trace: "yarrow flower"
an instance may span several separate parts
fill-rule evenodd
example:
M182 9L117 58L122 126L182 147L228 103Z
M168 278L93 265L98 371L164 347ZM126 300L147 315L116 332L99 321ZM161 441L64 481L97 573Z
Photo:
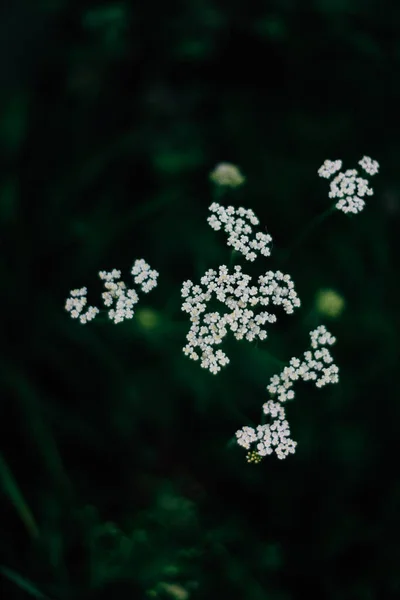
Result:
M251 209L247 209L240 207L236 209L232 206L225 207L215 202L210 205L209 209L213 214L207 220L210 226L216 231L223 229L228 235L227 245L233 247L236 251L241 253L248 260L253 262L256 258L258 253L266 257L270 256L270 250L269 245L272 241L272 237L268 234L262 232L258 232L253 236L253 227L259 225L259 220Z
M181 294L183 298L182 310L190 315L191 326L187 336L187 344L182 351L193 360L200 360L201 367L207 369L214 374L218 373L222 366L229 364L229 357L220 349L216 349L230 330L238 341L244 339L249 341L266 339L267 332L263 325L276 322L276 315L265 310L257 314L253 309L258 306L265 307L272 305L279 306L288 314L293 313L294 309L301 305L290 276L279 271L275 272L269 271L258 278L257 285L251 285L251 276L244 274L240 266L235 267L233 273L229 273L228 267L221 265L218 272L210 268L200 280L201 285L195 285L189 280L183 283ZM208 303L212 301L213 297L228 309L224 314L216 311L206 312Z
M245 178L240 171L238 167L230 163L223 162L218 164L210 174L210 179L215 183L220 186L231 187L233 188L241 186L245 182Z
M351 213L356 214L365 208L365 196L370 196L374 193L372 188L368 187L368 180L360 177L356 169L350 169L348 170L339 172L337 176L330 182L329 198L337 198L336 208L345 213ZM342 162L339 160L331 161L327 159L318 171L320 177L328 178L341 168ZM365 155L358 163L371 177L378 172L379 166L378 162Z
M310 333L311 343L311 351L306 351L303 355L303 360L293 357L280 374L273 376L267 389L272 396L277 395L280 403L294 398L294 393L293 389L294 382L300 379L304 381L314 381L316 386L320 388L329 383L338 383L338 367L333 363L333 359L327 347L334 344L336 340L328 331L325 326L322 325Z
M368 174L372 176L378 173L379 167L379 163L375 160L371 159L370 157L364 156L358 163Z
M90 305L85 312L81 314L83 309L87 304L87 288L83 286L83 288L71 290L70 295L66 302L65 308L70 314L72 318L79 318L81 323L84 324L92 320L99 313L99 309Z
M340 160L336 160L332 161L328 159L327 159L319 169L318 172L319 176L325 178L330 178L330 176L341 169L342 165L342 161Z
M278 458L282 459L295 452L296 444L290 437L290 428L285 416L285 411L282 403L294 398L293 384L300 379L304 381L314 381L316 386L320 388L330 383L337 383L339 370L335 364L327 346L334 344L336 340L323 325L310 332L311 346L311 351L306 351L301 359L293 357L290 361L289 366L285 367L279 375L275 375L270 379L270 383L267 389L273 398L263 405L263 412L270 417L270 424L260 425L255 428L246 426L236 432L237 444L250 451L252 444L256 444L256 450L252 449L248 456L248 462L259 462L255 454L256 453L261 457L272 454L274 450Z
M373 189L368 187L368 182L365 178L358 177L358 170L350 169L344 172L340 172L330 184L329 198L339 198L336 207L346 213L350 212L355 214L361 211L365 205L364 197L373 195Z
M284 406L271 400L264 405L264 413L271 416L271 424L258 425L255 429L247 426L236 432L237 444L249 450L252 444L256 444L257 451L252 451L248 453L247 458L248 462L259 463L262 457L272 454L274 451L279 459L283 459L289 454L294 453L297 443L290 438L290 433L289 424L286 419Z
M124 281L119 281L121 277L121 271L114 269L111 271L99 271L99 277L104 283L105 290L102 294L103 303L108 309L108 316L116 324L128 319L132 319L134 314L134 306L139 302L139 296L134 288L128 288ZM87 287L70 291L70 296L66 302L65 308L70 314L72 318L78 318L82 324L85 324L94 318L100 312L98 308L92 306L88 307L85 313L81 313L87 302ZM147 293L153 289L157 284L158 272L151 269L149 265L142 259L137 259L134 264L131 272L133 276L135 284L139 286L142 292Z
M141 290L145 293L150 292L153 288L157 286L157 279L159 274L156 270L152 270L148 264L142 259L137 259L133 265L131 273L134 277L134 281L136 284L141 286Z

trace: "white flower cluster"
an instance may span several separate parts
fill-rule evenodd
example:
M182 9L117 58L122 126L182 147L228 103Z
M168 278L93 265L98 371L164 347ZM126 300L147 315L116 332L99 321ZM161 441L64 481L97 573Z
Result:
M282 273L269 271L258 279L258 285L251 285L251 276L244 274L240 266L236 266L232 275L224 264L218 272L209 269L201 279L201 285L195 285L190 280L183 283L181 294L184 299L182 310L190 315L191 326L187 336L187 344L183 349L184 353L194 360L200 360L201 367L207 369L214 374L218 373L222 367L229 363L229 359L223 351L214 349L221 344L229 329L237 340L245 339L251 341L258 339L262 340L268 337L263 325L276 322L276 315L265 310L257 314L253 309L258 306L266 307L270 305L281 306L286 313L290 314L300 303L290 276ZM214 297L227 307L228 311L223 314L216 312L206 312L207 305Z
M285 412L281 403L294 398L293 386L295 381L301 379L305 381L314 381L317 387L322 387L330 383L338 383L338 367L333 364L333 359L327 347L335 343L335 339L323 325L310 332L311 344L312 351L306 351L303 356L303 360L292 358L288 366L278 375L274 375L270 380L270 384L267 388L272 396L278 395L276 400L270 400L263 405L263 413L270 416L272 423L265 425L259 425L256 429L246 426L236 432L237 444L249 450L252 444L256 443L256 451L251 451L247 457L249 462L259 462L259 458L275 452L280 459L284 458L290 453L295 453L296 443L290 437L289 425L285 417Z
M115 269L109 272L99 271L99 277L104 283L105 290L102 294L102 298L105 306L109 309L108 314L109 318L117 324L127 319L132 319L134 314L134 306L138 303L139 299L137 292L134 288L128 288L124 281L119 281L121 277L121 271ZM72 290L69 297L66 302L65 308L70 314L72 318L79 318L80 322L84 324L93 319L100 312L98 308L91 306L82 315L82 311L87 302L87 288L85 287L78 290ZM151 269L149 265L142 259L137 259L134 264L131 272L134 278L135 284L140 286L142 292L147 293L153 289L157 284L158 272Z
M267 389L271 395L278 395L279 402L283 402L294 398L294 393L293 389L294 382L300 379L304 381L314 381L316 386L320 388L330 383L338 383L338 367L333 363L333 359L327 347L335 343L335 339L327 330L325 326L321 326L310 333L312 351L306 351L303 356L303 360L293 357L290 361L289 366L285 367L281 373L273 376Z
M70 295L66 302L65 308L70 314L72 318L79 318L81 323L84 324L92 320L99 313L99 309L90 305L85 312L81 314L83 309L87 304L87 288L83 286L83 288L71 290Z
M262 232L258 232L253 236L253 226L259 226L259 220L251 209L247 209L240 207L236 209L232 206L225 207L215 202L210 205L209 209L213 214L207 219L210 226L216 231L222 228L228 235L227 245L233 247L236 251L241 253L248 261L254 261L257 257L257 253L266 257L270 256L270 250L269 245L272 241L272 237Z
M368 174L372 176L378 173L379 167L379 163L376 161L370 158L371 157L364 156L358 163Z
M142 259L137 259L134 264L132 268L131 273L134 277L135 284L140 285L141 289L144 293L147 293L157 286L157 281L159 274L156 270L151 269L149 265Z
M340 170L342 166L342 162L343 161L339 160L332 161L328 159L324 161L323 165L319 168L318 173L319 176L327 179L336 172Z
M354 169L350 169L343 172L340 172L330 184L329 198L339 198L336 207L346 213L350 212L356 214L364 208L365 204L364 197L373 195L373 189L368 187L368 182L365 178L358 177L358 172Z
M118 281L121 276L121 272L115 269L110 272L101 271L98 276L104 281L104 286L106 290L102 295L104 305L109 308L115 303L115 307L109 309L108 314L109 318L116 324L128 319L132 319L134 314L133 308L139 299L138 295L134 289L128 289L126 285L123 281Z
M284 407L278 403L271 400L264 405L264 413L270 415L272 421L270 424L258 425L255 429L251 427L247 426L236 432L237 444L249 450L252 444L256 443L257 450L256 455L262 457L272 454L274 451L279 459L283 459L291 453L294 453L297 443L290 438L289 422L286 420ZM257 462L255 453L252 452L247 455L248 462Z
M373 189L368 186L368 180L360 177L356 169L350 169L348 170L339 172L337 176L330 182L329 198L337 198L336 208L345 213L351 213L356 214L364 209L365 203L364 197L373 195ZM342 162L339 160L334 161L326 160L318 171L320 177L328 178L341 168ZM360 166L371 176L377 173L379 168L378 162L365 155L359 162Z

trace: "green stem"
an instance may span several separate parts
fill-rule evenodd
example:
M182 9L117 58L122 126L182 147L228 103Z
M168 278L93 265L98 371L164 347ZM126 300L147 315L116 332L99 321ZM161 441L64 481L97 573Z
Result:
M32 538L37 538L39 535L39 529L31 511L23 496L15 479L2 454L0 452L0 482L5 494L7 495L25 526L28 532Z
M238 253L233 248L230 255L229 266L229 270L230 268L231 270L235 263L235 258Z
M25 592L30 595L40 600L49 600L49 598L42 593L32 582L11 569L1 564L0 569L0 573L8 579Z

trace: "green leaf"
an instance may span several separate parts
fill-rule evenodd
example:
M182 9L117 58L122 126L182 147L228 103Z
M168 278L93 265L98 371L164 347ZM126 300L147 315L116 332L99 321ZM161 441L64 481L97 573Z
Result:
M5 493L11 501L24 524L29 533L33 538L37 538L39 535L39 530L33 515L22 494L15 479L2 454L0 454L0 481Z

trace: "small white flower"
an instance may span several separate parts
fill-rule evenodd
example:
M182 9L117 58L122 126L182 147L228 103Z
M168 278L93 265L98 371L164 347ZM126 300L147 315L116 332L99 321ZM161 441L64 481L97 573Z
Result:
M359 212L364 208L365 204L363 197L367 195L369 196L373 195L373 189L368 187L368 180L358 177L358 172L355 170L348 170L338 174L331 183L329 195L330 198L339 198L336 207L346 213L350 212L355 214Z
M137 259L134 264L131 272L134 277L134 282L140 285L143 292L147 293L157 286L157 281L159 274L156 270L152 270L148 264L142 259Z
M95 307L90 306L86 312L86 313L80 316L80 322L84 324L94 319L97 314L99 313L99 309Z
M356 214L362 211L365 205L365 196L370 196L374 193L372 188L368 187L368 180L360 177L357 170L353 169L339 172L336 176L330 183L329 198L337 198L336 208L345 213L351 213ZM321 177L329 178L330 176L341 168L342 164L340 160L332 161L326 160L320 168L318 172ZM378 162L373 160L369 157L364 156L359 162L362 168L371 176L377 173L379 168Z
M208 219L209 225L216 231L223 229L228 235L227 245L243 255L248 260L252 262L256 259L258 253L266 257L270 256L270 248L269 246L272 241L272 237L268 234L258 231L253 236L253 227L259 225L259 220L251 209L246 209L242 207L236 209L232 206L225 207L215 202L208 209L213 213Z
M272 396L277 395L277 399L281 402L288 400L292 400L294 396L293 386L295 381L301 379L305 381L309 380L314 381L317 387L322 387L330 383L338 383L338 367L333 364L333 359L327 347L333 345L336 340L325 327L322 325L310 332L311 347L313 351L306 351L303 355L303 360L294 357L289 361L289 366L285 366L280 375L275 375L270 379L270 383L267 389Z
M302 359L294 357L289 361L289 366L285 366L280 374L271 376L268 388L269 393L276 398L268 400L263 406L263 411L265 415L269 416L270 424L260 425L255 429L246 426L236 432L237 444L250 451L252 444L256 444L256 450L251 450L247 457L249 462L259 462L260 458L275 451L278 458L282 459L295 452L296 444L290 437L289 423L286 419L283 403L294 398L293 386L295 381L301 379L305 381L314 381L315 385L319 388L325 385L338 382L338 367L333 364L333 359L327 347L335 343L335 339L324 326L320 326L310 332L311 346L312 350L304 352Z
M358 163L368 174L372 176L378 173L379 167L379 163L375 160L374 160L367 156L364 156Z
M121 276L121 271L114 269L111 271L99 271L99 277L103 282L105 290L102 294L103 303L108 310L108 316L116 324L122 322L127 319L132 319L134 315L134 306L139 302L139 296L134 288L128 288L126 284L122 281L118 281ZM83 307L87 305L87 290L85 286L84 288L72 290L69 297L66 302L65 308L70 314L72 318L78 318L83 325L92 320L100 312L97 307L89 306L84 314L82 314ZM147 293L153 289L157 284L158 272L151 269L149 265L142 259L135 260L132 270L135 283L140 286L142 292Z
M288 315L301 305L290 276L282 273L269 271L258 278L257 285L251 285L251 276L244 274L240 266L236 266L231 274L226 266L222 264L217 271L210 269L201 277L201 285L195 285L190 281L185 281L182 285L181 295L184 300L181 307L183 311L189 314L191 326L186 338L187 344L182 351L193 360L199 358L201 367L207 369L214 374L218 373L222 367L229 363L229 359L221 349L216 350L215 346L220 346L230 330L236 339L251 341L258 339L263 340L267 337L266 324L276 323L276 315L264 308L271 306L281 307ZM224 312L207 312L207 306L214 296L225 308ZM263 311L256 313L254 309L261 306Z
M325 160L323 164L318 170L318 175L321 177L329 179L332 174L333 174L341 169L342 165L342 161L340 160L336 160L332 161L328 159L326 160Z
M83 309L87 304L87 287L82 287L84 288L71 290L70 296L66 301L65 308L70 314L71 318L75 319L79 318L81 323L85 323L93 319L99 311L96 307L91 306L87 307L87 311L82 314Z
M267 456L275 452L279 459L284 459L290 454L294 453L297 443L290 438L290 428L285 416L285 411L282 405L271 400L264 405L264 410L265 414L269 414L271 418L270 424L258 425L256 429L246 426L236 432L237 444L250 451L252 444L256 444L257 454L261 457ZM254 454L252 451L248 456L249 462L254 462Z

